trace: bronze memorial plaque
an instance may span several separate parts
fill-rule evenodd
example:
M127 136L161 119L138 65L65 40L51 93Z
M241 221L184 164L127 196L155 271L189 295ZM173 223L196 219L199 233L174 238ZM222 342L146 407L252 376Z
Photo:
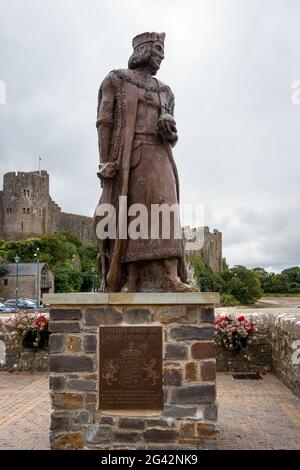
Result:
M99 406L101 410L161 410L163 406L162 365L162 327L118 326L104 326L99 328L99 355Z

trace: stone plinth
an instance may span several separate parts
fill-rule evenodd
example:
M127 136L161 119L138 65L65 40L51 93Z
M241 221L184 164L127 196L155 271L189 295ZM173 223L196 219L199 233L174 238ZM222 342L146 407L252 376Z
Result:
M153 449L214 448L217 431L216 376L216 365L212 323L214 319L214 304L219 301L219 295L214 293L152 294L92 294L50 294L44 296L44 301L51 305L50 316L50 383L52 406L50 440L52 449ZM162 331L162 357L163 403L161 409L112 410L100 409L99 384L99 330L102 326L125 327L160 327Z

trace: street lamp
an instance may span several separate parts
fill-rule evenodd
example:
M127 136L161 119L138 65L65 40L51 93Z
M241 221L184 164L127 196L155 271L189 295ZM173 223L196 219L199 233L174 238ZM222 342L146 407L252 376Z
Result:
M20 258L17 254L14 259L14 260L16 264L16 287L15 291L16 303L16 310L18 307L18 296L19 278L19 268Z
M93 279L93 283L92 292L95 292L95 270L96 272L95 267L92 267L91 271L92 269Z
M40 305L40 282L39 263L39 252L40 250L37 246L36 250L36 254L35 252L34 257L36 258L37 266L37 271L36 288L36 307L38 308Z

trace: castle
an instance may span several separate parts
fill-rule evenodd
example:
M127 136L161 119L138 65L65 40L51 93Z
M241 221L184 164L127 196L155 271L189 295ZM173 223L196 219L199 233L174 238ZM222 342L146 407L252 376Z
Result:
M92 217L90 217L62 212L61 208L52 199L49 193L49 176L47 170L30 172L10 172L5 174L3 180L3 189L0 193L0 239L13 240L22 240L33 237L38 237L46 233L53 234L63 231L73 232L81 241L91 244L95 244L96 240L93 230ZM212 234L207 227L195 229L186 228L197 237L197 243L186 244L187 252L201 256L205 262L216 272L222 271L222 233L214 229Z
M222 255L222 233L215 228L211 234L209 227L206 226L198 228L191 228L188 226L184 228L184 232L186 240L185 245L187 255L188 254L192 254L201 257L207 265L211 267L214 272L221 272L223 268L224 261Z
M84 216L62 212L61 208L53 201L49 193L49 176L47 171L35 171L33 172L10 172L5 174L3 180L3 189L0 193L0 239L15 240L21 240L33 237L38 237L46 233L53 234L63 231L68 231L74 233L81 240L91 244L95 244L95 238L92 226L92 218Z

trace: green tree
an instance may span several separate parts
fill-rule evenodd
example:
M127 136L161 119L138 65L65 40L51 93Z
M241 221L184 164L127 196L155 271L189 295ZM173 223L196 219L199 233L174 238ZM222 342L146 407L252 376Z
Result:
M300 285L300 267L296 266L297 267L293 267L285 269L281 272L281 275L285 275L288 276L289 282L293 283L298 284Z
M72 267L65 264L56 264L53 269L53 272L55 280L55 292L62 292L67 293L80 291L82 280L82 275L80 271L75 269Z
M226 292L231 295L236 299L242 304L246 304L251 303L249 300L247 285L238 277L232 277L226 287Z
M296 267L287 268L281 272L281 276L287 276L289 281L289 287L288 292L291 293L300 293L300 269L297 265Z
M100 285L101 281L97 273L97 261L98 247L84 244L74 235L68 232L63 232L55 235L46 234L39 238L35 238L19 241L10 241L0 240L0 258L2 258L7 262L13 262L16 255L20 256L21 262L35 262L34 254L39 248L39 258L41 262L45 262L49 265L55 276L55 292L67 292L92 291L94 279L96 288ZM92 269L96 269L96 274L94 277Z
M7 272L7 271L4 265L2 264L0 264L0 277L4 276Z
M289 293L290 287L290 283L288 275L284 274L280 273L282 274L274 274L272 277L272 285L270 291L270 292L277 293Z
M271 292L272 290L272 281L274 274L275 273L271 273L267 272L264 268L257 267L252 270L255 274L256 273L260 281L261 285L262 288L264 292Z
M230 269L232 277L227 288L228 293L231 293L238 300L243 304L253 304L262 296L263 292L258 275L254 272L250 270L243 266L238 265ZM238 281L233 281L233 279L238 279Z
M196 281L197 285L202 292L221 292L224 287L224 283L222 277L218 273L214 273L210 267L206 265L202 259L198 256L189 254L188 256L188 260L194 270L194 274Z

